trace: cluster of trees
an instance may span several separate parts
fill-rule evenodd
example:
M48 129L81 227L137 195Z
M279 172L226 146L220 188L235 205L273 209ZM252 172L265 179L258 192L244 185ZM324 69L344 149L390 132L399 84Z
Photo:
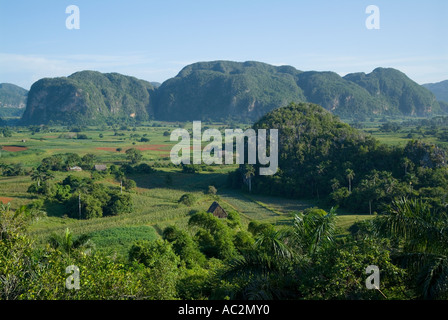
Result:
M135 173L150 173L154 171L149 165L142 163L137 165L125 164L120 167L112 165L106 170L102 172L93 171L90 177L83 178L72 175L69 175L63 180L54 184L52 181L55 177L53 172L78 164L88 168L93 168L95 159L94 155L88 154L82 157L76 154L70 153L65 154L57 154L43 159L40 165L31 172L31 178L34 182L28 187L28 192L41 195L47 203L57 203L62 204L67 215L73 218L84 219L96 218L104 216L108 216L131 212L133 207L132 198L129 193L122 190L129 191L136 187L135 181L126 177L126 174ZM120 183L120 188L108 187L96 181L108 175L113 176L116 181ZM9 168L3 168L3 175L7 174Z
M96 159L95 155L89 153L81 157L78 153L66 153L64 154L57 154L44 158L39 166L36 170L43 171L66 171L70 168L75 166L79 166L85 170L92 170L94 167Z
M26 234L28 216L26 208L14 212L3 205L0 216L0 299L235 299L448 299L448 251L446 235L447 220L445 214L436 214L425 202L403 199L392 203L386 214L355 226L351 234L343 238L337 237L335 210L328 212L314 208L295 214L292 225L279 228L267 223L252 221L247 228L242 226L238 213L231 212L228 219L219 219L207 212L197 212L191 215L186 230L171 225L165 228L160 239L149 241L137 241L131 246L127 257L114 258L95 250L88 236L71 234L68 229L63 235L51 235L45 248L37 248ZM80 290L65 289L65 267L76 264L80 270ZM375 290L367 290L365 269L370 265L378 266L381 273L381 285Z
M401 128L400 124L399 124L395 122L387 122L383 124L382 125L379 129L380 131L387 132L396 132L400 130Z
M317 105L307 104L293 104L288 107L279 109L270 113L253 126L257 129L279 128L279 170L274 176L258 176L257 166L243 165L229 176L229 184L238 188L243 186L249 188L254 192L291 197L313 198L325 202L329 205L336 205L356 211L369 212L380 210L384 204L388 204L394 199L402 197L421 197L438 208L445 208L448 183L447 155L445 150L434 145L414 140L403 146L390 146L380 143L375 139L341 122L334 116Z
M12 131L7 127L0 127L0 137L6 137L4 138L11 137L12 135ZM0 118L0 125L2 120Z
M44 175L40 178L43 183L35 182L29 187L28 192L35 193L40 193L44 195L46 201L53 203L59 203L63 205L66 213L69 217L80 219L85 219L98 218L104 216L109 216L118 215L124 213L132 212L133 206L131 195L115 188L108 187L89 178L81 178L71 175L68 176L61 182L53 184L47 183L49 177ZM125 180L124 186L129 188L127 181ZM37 170L35 174L39 174Z
M10 164L0 163L0 170L2 175L5 176L21 176L29 174L29 172L25 169L21 163Z

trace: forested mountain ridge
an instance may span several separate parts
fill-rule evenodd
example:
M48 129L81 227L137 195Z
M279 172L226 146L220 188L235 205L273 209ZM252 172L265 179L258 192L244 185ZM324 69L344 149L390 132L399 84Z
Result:
M76 73L66 78L41 79L31 87L26 111L22 119L23 124L41 124L53 121L64 123L97 123L119 118L126 119L130 117L143 120L153 117L157 120L176 121L208 120L213 121L237 121L254 122L270 111L287 105L292 102L308 102L318 104L342 118L354 119L375 115L429 116L442 113L441 108L435 97L430 91L414 82L403 73L394 69L377 68L371 74L355 73L342 77L333 72L301 71L289 66L276 66L254 61L241 62L223 61L211 61L194 63L183 68L178 75L159 85L117 74L102 74L98 72L86 71Z
M0 83L0 118L7 117L19 117L21 116L26 105L28 90L25 89L13 84L7 83Z
M355 73L346 75L344 79L348 80L367 90L371 96L375 98L375 102L380 106L380 111L385 112L414 116L423 116L440 112L440 107L434 95L426 89L410 79L403 73L397 70L390 68L377 68L369 74L361 73Z
M448 103L448 80L447 80L435 83L422 84L424 85L422 86L428 89L436 96L437 100L442 101Z
M26 101L28 90L25 89L13 84L7 83L0 83L0 107L19 108L24 108L26 105Z
M242 63L225 61L195 63L181 70L177 76L164 82L158 90L156 118L164 120L224 120L231 118L238 120L256 120L267 112L278 107L286 105L292 101L302 101L306 100L302 90L296 83L296 78L301 72L291 67L277 67L258 62L246 62Z
M68 124L99 124L107 122L133 118L141 120L148 120L153 108L151 101L151 97L154 92L154 87L148 82L116 73L108 73L104 74L94 71L84 71L75 73L68 77L52 78L45 78L33 83L29 93L26 110L21 120L22 124L46 124L50 122Z

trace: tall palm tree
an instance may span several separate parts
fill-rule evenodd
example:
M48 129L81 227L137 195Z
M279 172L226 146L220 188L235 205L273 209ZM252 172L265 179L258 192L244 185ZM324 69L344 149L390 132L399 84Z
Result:
M408 168L409 168L413 165L412 161L409 158L405 157L404 157L401 162L401 164L404 169L404 174L406 175L408 172Z
M85 181L83 180L79 182L79 183L75 188L74 193L78 193L78 215L80 220L82 216L82 214L81 209L82 211L81 200L81 195L87 193L89 190L89 184Z
M353 179L355 175L354 171L351 169L347 169L345 173L349 183L349 190L351 193L351 184Z
M248 181L249 185L249 192L251 192L251 184L252 178L255 174L255 169L252 165L248 164L247 163L244 167L244 176L247 181Z
M389 207L386 215L376 218L373 222L374 229L377 236L390 238L399 244L394 252L396 252L394 257L403 267L407 268L410 273L415 275L417 292L420 298L429 299L444 299L448 298L448 218L446 214L434 212L428 204L420 200L411 200L404 198L399 200L395 200Z
M123 187L123 180L125 179L125 175L123 171L120 170L116 172L115 175L116 180L120 182L120 192L122 195Z

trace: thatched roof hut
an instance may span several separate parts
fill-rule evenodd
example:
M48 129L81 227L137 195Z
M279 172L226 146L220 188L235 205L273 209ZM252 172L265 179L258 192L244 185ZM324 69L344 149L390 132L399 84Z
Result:
M214 201L212 205L210 207L207 212L212 213L215 217L222 218L227 218L228 214L219 204L218 202Z

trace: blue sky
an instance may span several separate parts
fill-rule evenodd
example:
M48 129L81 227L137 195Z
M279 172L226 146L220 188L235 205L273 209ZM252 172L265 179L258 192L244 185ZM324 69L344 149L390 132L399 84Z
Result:
M303 1L297 0L158 0L89 0L42 0L36 1L12 0L0 0L0 82L14 83L28 89L34 81L44 77L67 76L79 70L95 70L103 72L117 72L147 80L161 82L176 75L184 66L198 61L225 60L243 61L254 60L277 65L291 65L300 70L334 71L342 75L353 72L370 72L377 67L392 67L400 70L419 83L437 82L448 79L448 1L442 0L413 1L409 0L344 0L340 1L328 0ZM364 24L368 16L365 12L367 5L376 5L380 10L380 30L368 30ZM64 22L69 15L65 11L68 5L77 5L80 10L80 30L68 30Z

